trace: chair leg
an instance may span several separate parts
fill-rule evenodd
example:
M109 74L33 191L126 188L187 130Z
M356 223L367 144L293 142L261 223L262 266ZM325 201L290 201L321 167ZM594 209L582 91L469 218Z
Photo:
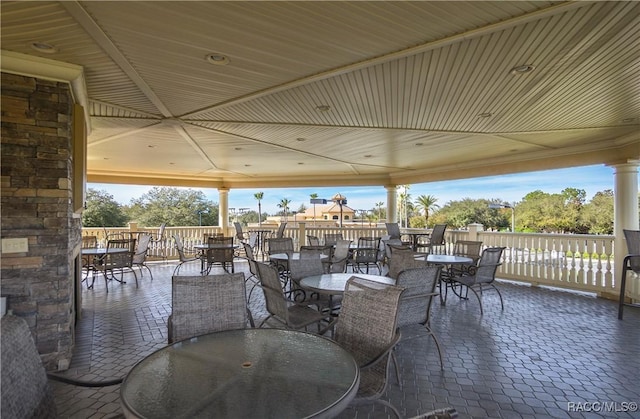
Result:
M439 355L439 358L442 372L444 370L443 363L443 358L441 348L439 341L436 336L433 332L429 327L425 325L427 331L434 341L435 344Z
M480 311L482 317L483 314L483 312L482 301L480 295L478 294L474 288L470 287L467 286L467 293L469 289L470 290L473 292L477 299L480 307Z
M501 293L497 287L493 284L488 284L492 286L494 290L498 293L500 300L501 304L501 308L503 312L504 311L504 307L503 300Z
M618 313L618 319L621 320L623 319L624 297L625 298L626 279L627 275L626 276L627 271L626 267L623 267L622 272L620 286L619 308Z
M397 358L395 355L395 348L394 348L391 353L391 357L393 362L396 373L397 384L400 385L400 374L399 367L398 363Z

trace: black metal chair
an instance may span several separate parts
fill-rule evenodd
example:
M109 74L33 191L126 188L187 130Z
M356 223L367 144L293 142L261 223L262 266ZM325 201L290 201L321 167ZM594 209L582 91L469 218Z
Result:
M640 230L626 230L625 228L624 233L626 239L628 252L624 259L621 271L620 292L619 302L618 319L622 320L624 306L640 307L640 304L633 304L625 301L628 297L624 294L626 293L627 278L630 271L636 275L640 275Z

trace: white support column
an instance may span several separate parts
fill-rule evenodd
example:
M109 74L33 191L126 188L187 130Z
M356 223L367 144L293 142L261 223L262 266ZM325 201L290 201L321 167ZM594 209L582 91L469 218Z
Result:
M397 200L396 185L389 185L385 187L387 194L387 222L398 222L397 213Z
M619 283L621 274L620 270L615 268L622 265L624 257L627 253L627 248L626 241L624 237L623 229L638 230L639 226L638 195L638 168L639 164L635 162L612 165L614 169L614 231L615 237L614 246L615 252L614 261L614 281L617 286ZM627 279L627 289L634 295L640 295L640 290L637 281L630 281Z
M229 188L222 187L218 188L219 196L219 224L223 233L224 233L226 237L229 227L229 209L228 204Z

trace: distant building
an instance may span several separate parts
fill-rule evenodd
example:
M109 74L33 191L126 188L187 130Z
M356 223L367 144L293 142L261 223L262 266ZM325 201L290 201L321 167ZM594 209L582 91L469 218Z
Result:
M300 221L327 220L333 220L339 224L340 218L340 205L334 202L330 202L326 204L315 204L315 218L314 215L314 206L312 205L303 213L297 214L296 218ZM342 209L343 221L349 222L354 219L355 214L355 210L346 205L342 205Z

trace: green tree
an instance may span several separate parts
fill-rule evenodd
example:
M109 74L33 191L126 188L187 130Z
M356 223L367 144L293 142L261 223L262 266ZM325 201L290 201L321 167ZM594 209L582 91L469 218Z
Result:
M278 207L282 209L281 215L282 213L286 219L288 217L289 205L291 204L291 200L284 198L277 204Z
M614 194L612 190L605 190L595 194L591 201L584 205L580 217L581 223L588 227L588 234L613 234L614 202Z
M263 199L264 193L262 192L258 192L254 194L254 198L258 201L258 223L260 226L261 222L261 213L262 215L261 206L261 200Z
M406 227L410 226L409 225L409 220L412 214L413 208L413 204L411 198L411 196L408 192L410 188L410 185L400 185L397 187L398 191L398 218L402 221L404 221L400 223Z
M452 228L457 229L465 229L469 224L476 223L482 224L486 230L497 230L508 229L510 225L510 213L506 215L496 209L489 209L489 203L504 202L498 199L477 199L465 198L459 201L450 201L439 210L430 216L430 220L431 224L446 224Z
M202 219L202 225L218 225L219 204L207 200L203 192L190 189L184 189L169 187L155 187L138 198L132 200L129 215L138 222L140 226L146 227L157 226L165 222L167 226L181 226L198 225L201 213Z
M419 209L424 213L424 226L428 226L429 213L439 207L436 203L438 199L431 195L421 195L416 198L416 204ZM412 226L417 227L413 222L412 221Z
M386 213L386 212L383 208L385 204L383 203L385 202L377 202L375 205L377 213L378 220L387 218Z
M119 227L126 226L129 219L121 205L115 201L112 195L103 190L99 190L88 188L86 198L86 208L82 214L82 223L83 227Z
M314 222L315 224L316 214L316 203L314 203L313 206L313 216ZM311 200L318 199L318 195L317 193L313 193L309 195Z

